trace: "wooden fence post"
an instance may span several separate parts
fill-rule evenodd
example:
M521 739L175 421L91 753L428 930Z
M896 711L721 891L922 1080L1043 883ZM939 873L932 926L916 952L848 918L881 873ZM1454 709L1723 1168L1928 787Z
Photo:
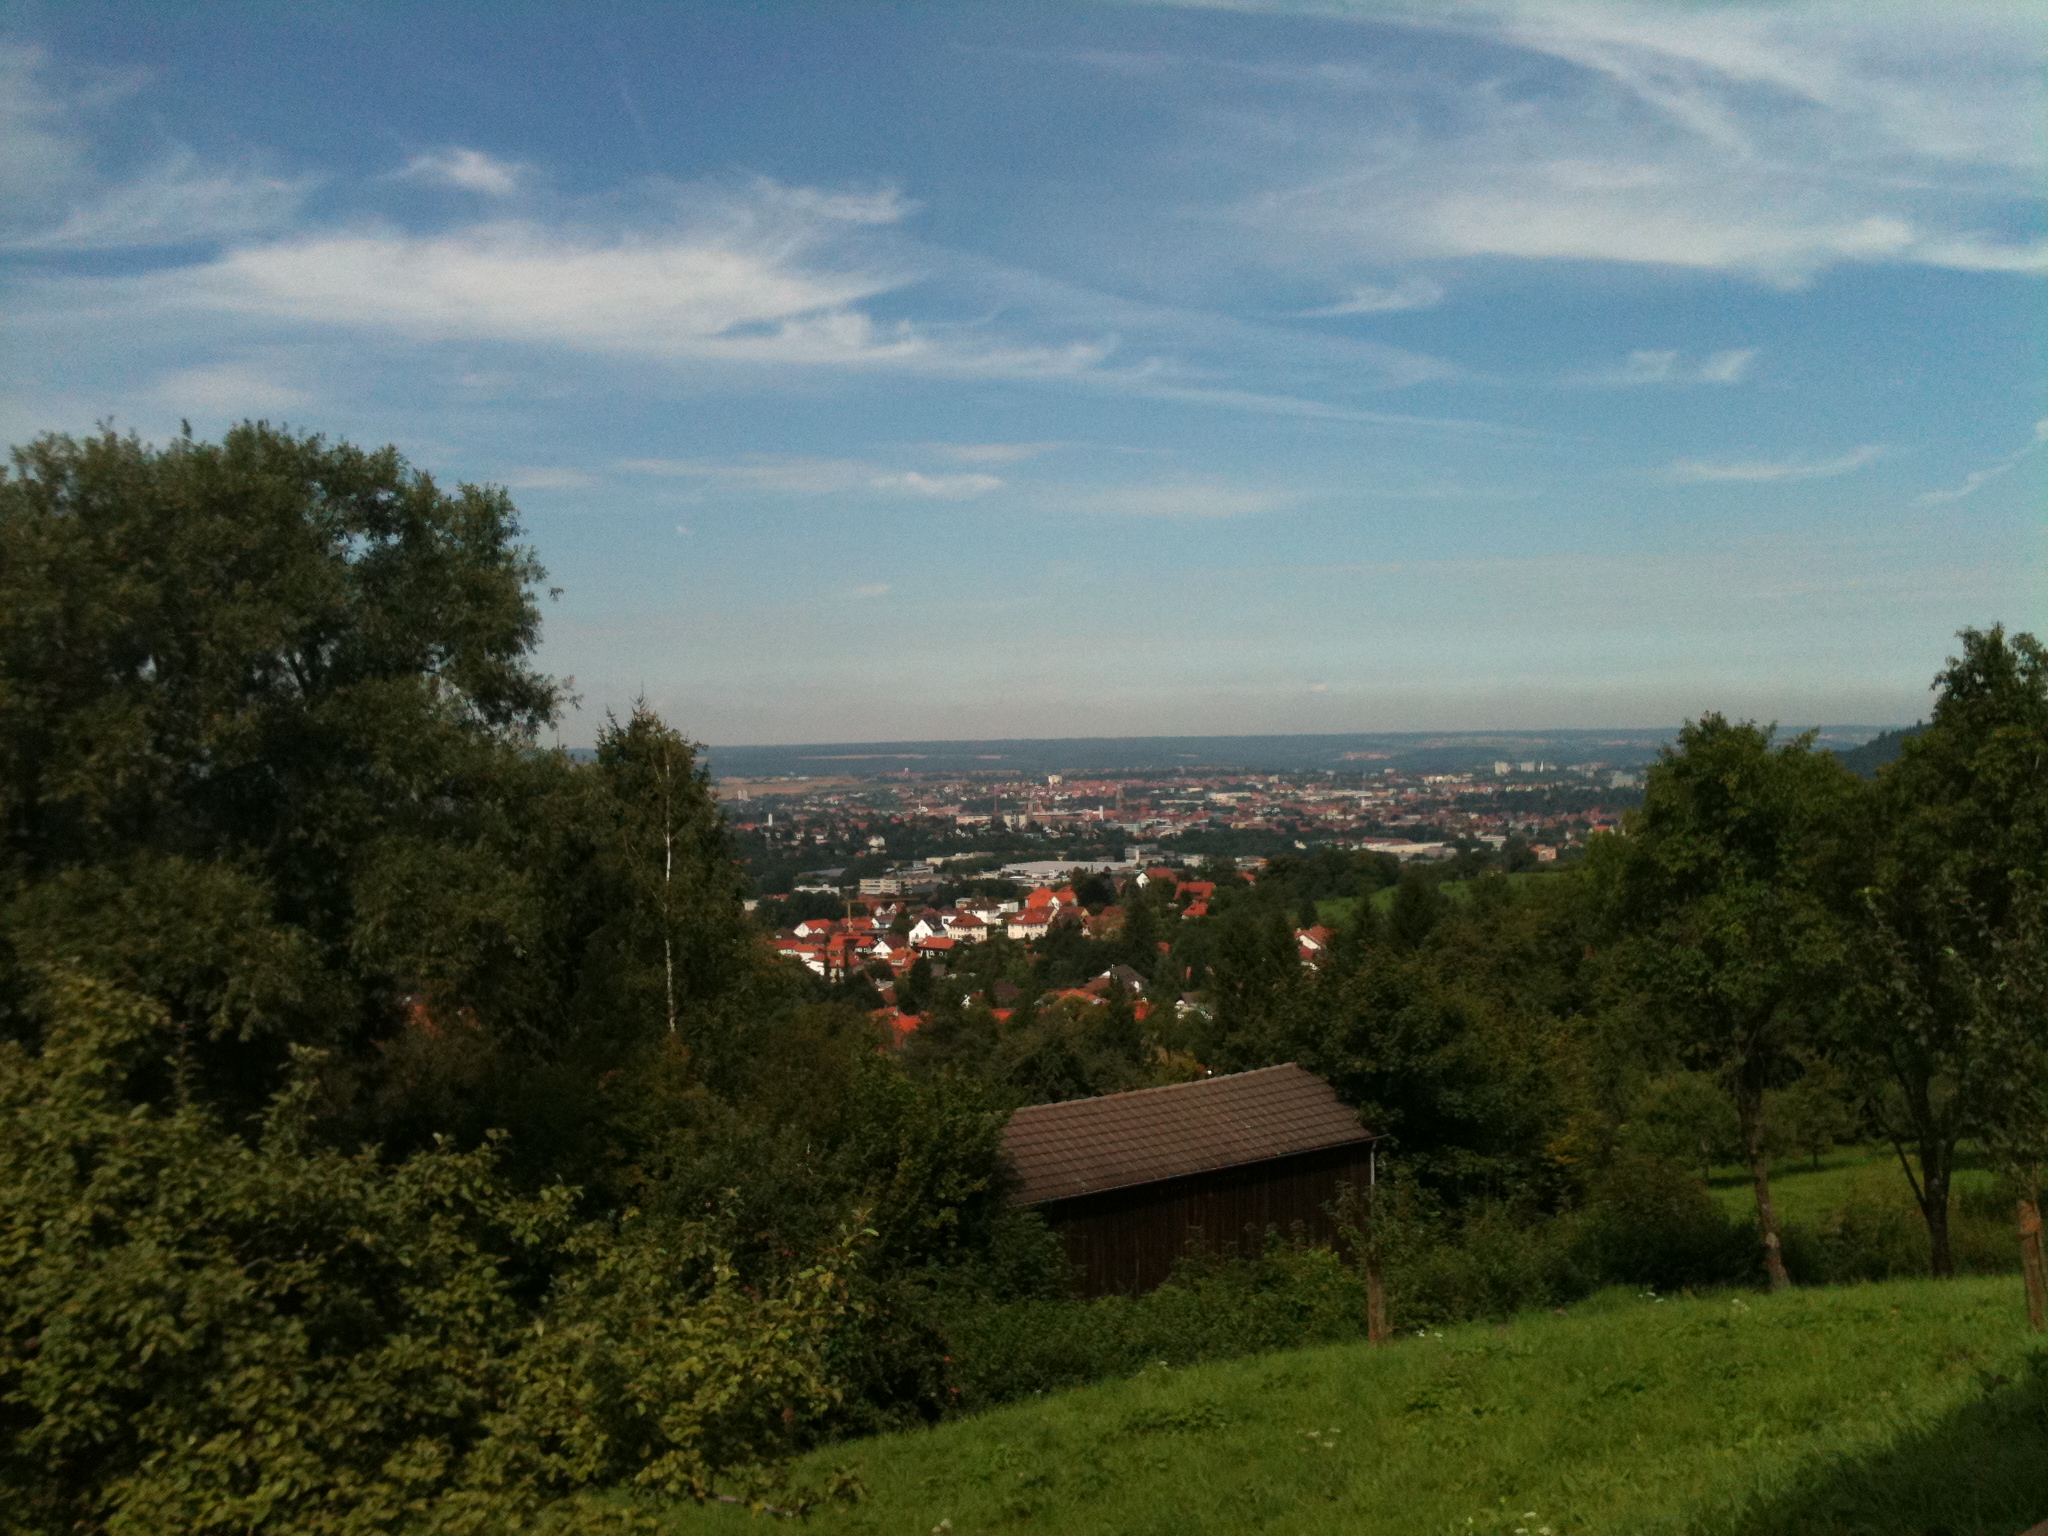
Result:
M2037 1332L2048 1331L2048 1260L2044 1260L2042 1221L2037 1190L2031 1197L2022 1197L2016 1203L2024 1274L2026 1286L2030 1327Z
M1367 1206L1367 1237L1365 1257L1367 1296L1368 1343L1374 1345L1385 1344L1390 1339L1380 1247L1380 1235L1377 1206L1376 1151L1375 1144L1369 1151L1369 1176Z

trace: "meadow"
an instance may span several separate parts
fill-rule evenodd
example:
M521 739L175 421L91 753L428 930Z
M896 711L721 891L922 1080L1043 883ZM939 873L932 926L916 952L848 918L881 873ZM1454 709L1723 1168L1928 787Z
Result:
M1818 1159L1788 1156L1772 1159L1772 1193L1785 1234L1788 1261L1802 1284L1910 1278L1928 1274L1930 1246L1926 1226L1896 1155L1889 1146L1849 1145L1835 1148ZM1979 1155L1965 1148L1953 1176L1950 1207L1951 1250L1958 1274L2014 1273L2019 1261L2012 1205ZM1738 1222L1753 1219L1756 1204L1748 1170L1731 1165L1714 1168L1708 1189L1722 1209Z
M1783 1221L1813 1225L1857 1204L1902 1204L1920 1220L1897 1155L1889 1146L1845 1145L1832 1149L1818 1158L1787 1156L1773 1159L1771 1173L1773 1197ZM1959 1214L1988 1206L1998 1182L1981 1157L1966 1148L1959 1154L1951 1195ZM1715 1167L1709 1182L1710 1191L1731 1215L1746 1219L1754 1213L1753 1188L1748 1169L1732 1164ZM1998 1215L2009 1224L2011 1214L2001 1206Z
M858 1505L821 1508L805 1522L822 1536L950 1536L1031 1530L1130 1536L1202 1536L1255 1531L1297 1536L2012 1536L2048 1515L2048 1348L2028 1333L2017 1279L1975 1279L1669 1298L1609 1290L1571 1309L1425 1332L1380 1348L1348 1343L1180 1369L1157 1368L915 1432L826 1447L797 1468L798 1477L821 1485L835 1467L856 1471L868 1490ZM679 1536L739 1529L753 1515L708 1505L678 1510L669 1527Z

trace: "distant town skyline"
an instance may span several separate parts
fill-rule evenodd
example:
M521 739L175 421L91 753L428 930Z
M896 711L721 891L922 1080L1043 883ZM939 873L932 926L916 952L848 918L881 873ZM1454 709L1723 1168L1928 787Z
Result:
M157 440L254 416L402 451L436 477L509 486L553 585L539 664L574 683L561 740L579 746L638 697L713 745L1673 726L1705 709L1773 721L1912 722L1964 624L2048 631L2048 265L2042 80L2048 13L2009 4L1226 3L952 7L72 5L0 5L1 415L9 442L106 423Z

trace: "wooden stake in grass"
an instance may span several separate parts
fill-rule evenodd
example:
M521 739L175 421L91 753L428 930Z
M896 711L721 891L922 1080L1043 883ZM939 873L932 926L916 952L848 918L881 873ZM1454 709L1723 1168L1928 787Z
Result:
M2024 1196L2017 1201L2018 1224L2027 1295L2030 1327L2037 1332L2048 1331L2048 1260L2044 1260L2042 1222L2037 1189L2031 1197Z
M1367 1314L1368 1342L1375 1345L1387 1343L1390 1337L1381 1254L1377 1174L1377 1146L1369 1151L1369 1177L1367 1201L1367 1241L1365 1245L1364 1265L1367 1291Z

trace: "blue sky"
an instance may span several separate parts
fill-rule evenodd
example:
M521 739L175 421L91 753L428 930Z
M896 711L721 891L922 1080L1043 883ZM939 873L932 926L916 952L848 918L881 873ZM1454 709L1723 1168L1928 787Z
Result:
M401 449L440 477L509 484L556 583L542 659L582 696L565 742L641 694L707 742L1654 725L1712 709L1789 721L1910 720L1961 624L2048 628L2043 64L2048 13L2030 5L827 5L37 4L0 4L1 416L9 442L108 419L151 438L257 416Z

